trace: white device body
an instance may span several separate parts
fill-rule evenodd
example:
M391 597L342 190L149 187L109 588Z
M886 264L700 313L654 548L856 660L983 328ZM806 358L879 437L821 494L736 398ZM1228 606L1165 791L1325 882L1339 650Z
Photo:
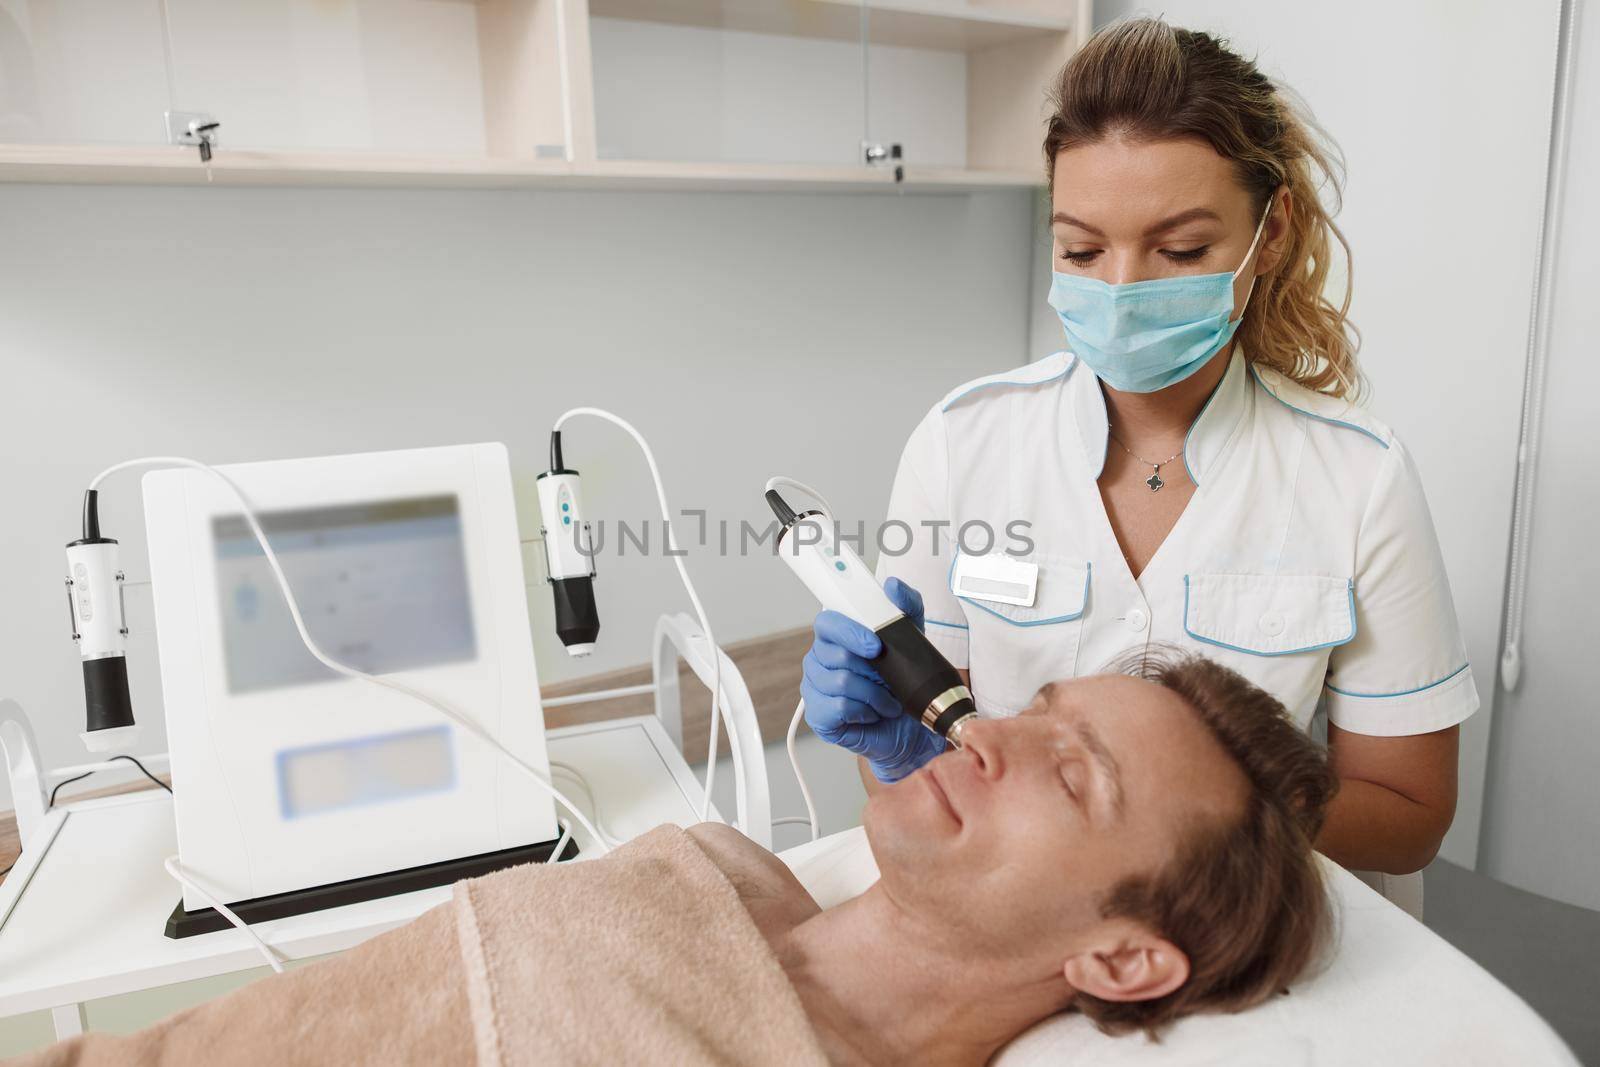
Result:
M232 674L261 670L262 658L242 659L227 627L239 626L240 562L218 551L243 552L244 542L230 531L240 509L226 487L208 471L155 470L144 478L145 510L181 863L222 901L233 902L550 840L559 833L552 799L498 752L418 701L364 681L336 676L319 664L293 662L281 626L272 631L272 662L319 673L306 681L240 688ZM315 536L274 534L274 514L324 515L421 499L454 501L460 577L469 613L471 657L387 670L373 667L453 706L542 773L548 766L508 459L504 445L486 444L221 467L258 513L291 582L315 565L338 581L363 582L373 626L403 645L411 614L431 612L431 578L407 584L361 573L366 560L391 562L413 543L349 542L338 566L318 560ZM321 613L353 604L326 585L294 590L315 639ZM262 560L247 579L252 613L287 612ZM327 642L330 657L365 671L358 643ZM208 903L185 888L184 906L192 911ZM335 528L326 539L354 536ZM417 550L418 567L433 558Z
M119 578L119 545L113 541L69 546L66 550L74 631L78 638L80 656L85 660L125 655L125 628Z
M66 547L68 592L74 634L82 661L125 656L127 631L122 590L123 577L120 568L120 546L114 539L71 546ZM88 751L99 754L125 749L137 744L141 728L136 725L82 731L79 736Z
M839 541L833 523L817 513L800 515L777 539L777 553L827 610L838 611L876 632L904 614L889 599L871 571L850 546Z
M551 578L558 579L589 577L593 572L591 557L585 553L590 548L583 527L580 477L574 472L543 474L537 481L544 541Z

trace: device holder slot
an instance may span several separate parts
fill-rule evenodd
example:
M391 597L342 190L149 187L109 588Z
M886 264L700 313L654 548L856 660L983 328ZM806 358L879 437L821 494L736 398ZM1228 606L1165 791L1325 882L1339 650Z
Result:
M583 532L585 547L584 555L588 562L588 578L592 579L597 578L596 553L594 546L591 523L587 521L583 521L579 524ZM539 542L541 550L541 557L544 563L545 580L547 584L554 584L553 569L549 553L549 531L541 525Z

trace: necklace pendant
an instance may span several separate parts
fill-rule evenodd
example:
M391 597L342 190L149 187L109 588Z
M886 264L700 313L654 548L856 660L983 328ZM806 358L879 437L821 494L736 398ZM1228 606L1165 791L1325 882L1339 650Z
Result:
M1152 492L1159 491L1166 483L1159 477L1159 466L1155 466L1152 475L1144 481L1149 487Z

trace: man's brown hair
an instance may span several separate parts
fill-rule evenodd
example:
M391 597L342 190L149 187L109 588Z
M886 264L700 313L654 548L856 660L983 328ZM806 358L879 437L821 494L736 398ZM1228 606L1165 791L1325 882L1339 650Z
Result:
M1139 920L1186 952L1191 965L1188 980L1174 992L1152 1000L1122 1003L1080 995L1074 1006L1107 1033L1142 1028L1154 1035L1170 1021L1200 1011L1242 1011L1285 989L1319 953L1331 929L1331 907L1312 846L1338 784L1325 749L1297 726L1277 699L1233 671L1204 657L1158 648L1122 660L1112 669L1157 683L1185 700L1250 783L1244 813L1236 820L1195 825L1176 854L1157 872L1124 880L1101 901L1104 917Z

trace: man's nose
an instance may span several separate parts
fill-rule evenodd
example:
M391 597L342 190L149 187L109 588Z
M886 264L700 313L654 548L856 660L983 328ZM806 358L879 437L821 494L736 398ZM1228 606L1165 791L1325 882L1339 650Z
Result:
M969 722L961 731L962 751L972 758L974 766L982 777L993 779L998 777L1003 771L1004 726L998 721L979 717Z

